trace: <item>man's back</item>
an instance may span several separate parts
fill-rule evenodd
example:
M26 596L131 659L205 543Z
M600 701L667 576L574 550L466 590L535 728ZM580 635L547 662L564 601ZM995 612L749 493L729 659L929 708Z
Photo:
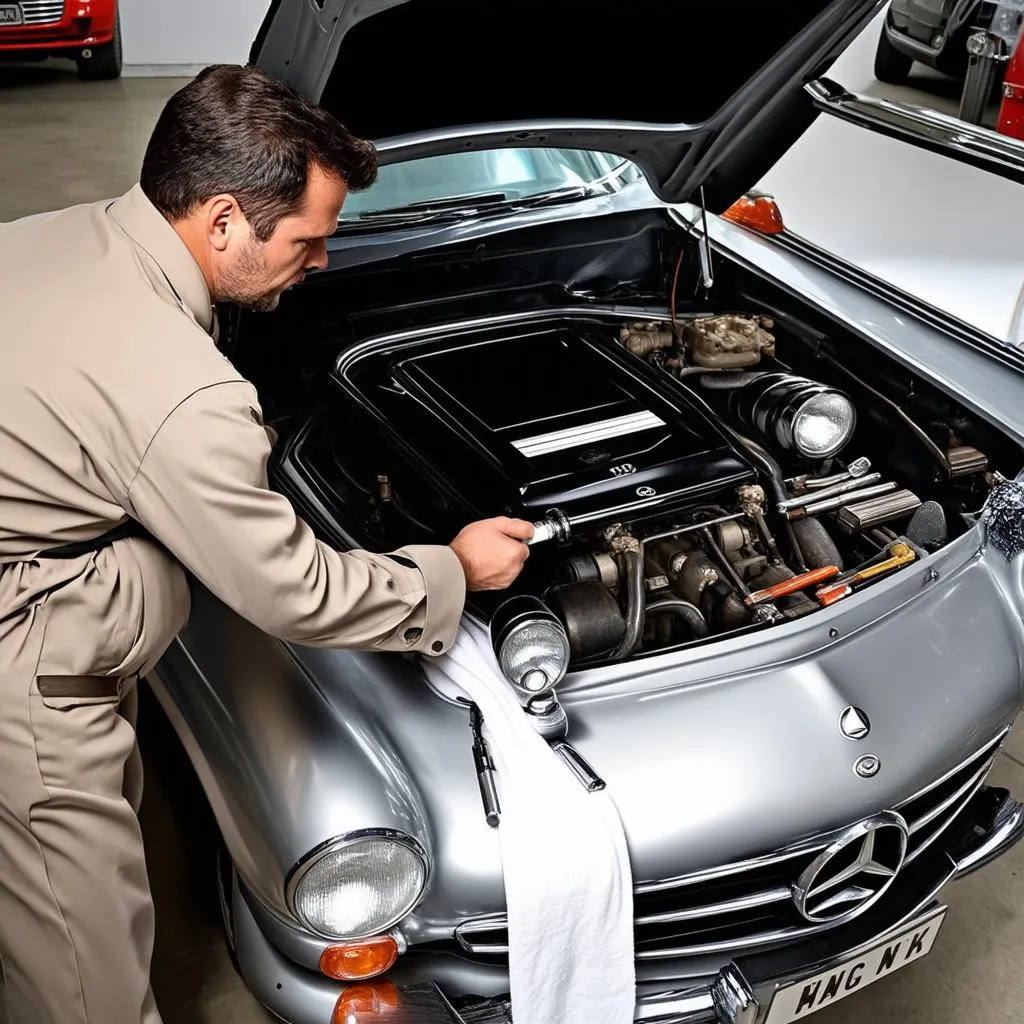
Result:
M0 559L98 535L124 518L128 490L148 446L164 419L179 403L201 387L242 379L216 348L211 335L213 313L203 277L183 244L153 218L160 217L135 189L123 198L38 216L0 226L0 308L4 309L0 349L0 440ZM172 271L172 283L162 265Z

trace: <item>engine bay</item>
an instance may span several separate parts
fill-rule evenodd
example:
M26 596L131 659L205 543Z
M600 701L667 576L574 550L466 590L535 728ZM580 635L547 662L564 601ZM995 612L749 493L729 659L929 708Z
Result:
M332 396L295 454L333 506L344 510L347 529L381 551L416 542L446 542L469 520L507 514L536 524L530 559L511 592L470 595L476 607L489 616L512 595L531 595L558 617L568 637L573 668L677 648L814 614L923 559L968 528L992 487L1004 479L986 448L1000 436L932 389L903 380L880 360L855 367L798 321L759 311L696 311L650 319L600 313L482 321L362 343L339 356L332 375Z

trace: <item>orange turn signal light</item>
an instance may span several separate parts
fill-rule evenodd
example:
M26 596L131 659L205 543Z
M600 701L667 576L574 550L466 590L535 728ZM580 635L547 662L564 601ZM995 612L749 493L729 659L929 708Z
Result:
M357 981L375 977L388 971L398 959L398 944L392 936L380 936L327 947L321 955L319 965L321 972L329 978L344 981Z
M722 214L723 218L762 234L773 235L783 233L785 226L778 205L772 197L765 195L750 195L739 199Z
M365 1024L386 1019L400 1008L401 1002L400 992L392 982L375 982L368 984L360 984L349 987L340 996L333 1011L331 1024Z

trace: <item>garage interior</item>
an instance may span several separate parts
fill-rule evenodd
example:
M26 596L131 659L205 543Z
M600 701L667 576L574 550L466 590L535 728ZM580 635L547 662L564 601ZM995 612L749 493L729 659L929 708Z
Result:
M121 194L134 184L145 143L163 103L187 78L128 74L114 82L81 82L69 63L51 61L0 67L0 221ZM152 699L144 699L140 730L147 774L142 819L157 913L157 939L152 980L166 1024L251 1024L270 1020L235 974L222 934L218 903L215 835L187 763ZM952 912L933 953L889 981L814 1017L823 1024L905 1024L916 1020L932 1024L1018 1024L1024 1017L1024 973L1019 969L1024 942L1024 848L1020 845L989 868L954 886L948 897ZM838 247L849 226L840 207L867 210L875 185L866 179L897 177L895 144L860 139L850 151L816 149L813 133L766 180L789 222L816 225ZM873 92L955 114L959 93L957 84L917 66L907 86L888 88L872 83ZM1017 289L1024 278L1019 257L1019 233L1003 223L995 240L991 225L961 224L966 252L981 232L991 245L986 255L994 276L1016 274ZM990 782L1024 793L1024 732L1018 726L1000 757ZM913 217L929 220L972 208L971 195L947 196L938 209L926 203L907 214L908 259L915 249ZM864 197L856 196L857 182L842 178L844 167L861 166ZM816 171L826 162L835 172L828 182ZM865 252L862 261L882 260L885 253ZM839 132L839 145L853 139Z

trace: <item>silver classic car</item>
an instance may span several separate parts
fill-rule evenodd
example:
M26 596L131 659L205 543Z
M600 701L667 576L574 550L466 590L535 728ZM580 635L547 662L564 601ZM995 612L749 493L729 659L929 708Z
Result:
M259 389L266 419L279 433L270 477L329 544L389 551L411 542L445 542L470 519L508 513L538 524L526 570L510 591L472 594L466 612L488 628L498 663L527 715L587 787L608 787L622 815L635 885L636 1020L673 1024L790 1024L927 955L943 923L945 887L1003 853L1024 835L1024 807L986 776L1021 707L1024 589L1024 356L792 235L771 199L750 189L818 115L835 116L1022 181L1021 154L978 129L844 91L826 77L831 63L880 8L874 0L596 4L401 0L276 0L251 58L379 143L383 164L378 185L348 201L330 248L330 267L287 295L272 315L224 310L223 348ZM260 633L196 583L191 618L150 681L194 766L220 829L224 924L242 977L261 1002L288 1023L501 1024L510 1020L507 925L494 794L478 715L429 683L415 656L306 648ZM727 29L728 47L704 47Z

